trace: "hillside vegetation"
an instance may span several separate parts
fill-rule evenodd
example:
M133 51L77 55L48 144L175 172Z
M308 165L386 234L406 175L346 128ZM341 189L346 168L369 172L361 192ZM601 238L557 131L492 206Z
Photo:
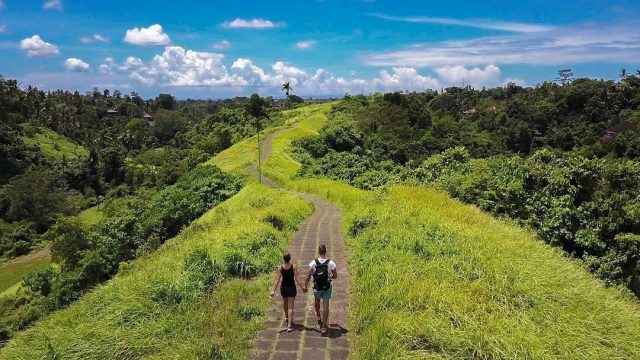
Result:
M300 118L297 125L274 139L272 156L265 166L266 174L294 189L316 194L336 203L343 210L342 228L346 235L352 274L351 287L352 294L350 328L356 358L601 358L640 358L640 326L640 305L625 291L606 287L592 276L579 262L569 259L536 238L534 234L509 222L496 220L472 206L464 205L442 193L422 187L388 186L372 191L361 190L336 180L300 178L296 175L301 166L289 152L292 141L314 133L326 123L325 113Z
M71 160L78 158L86 158L89 156L89 152L85 147L75 144L65 137L55 132L44 127L38 127L34 128L30 127L24 132L28 135L22 137L22 139L27 146L37 147L46 158L51 161L64 160L62 159Z
M281 254L298 225L311 211L311 206L296 196L278 192L256 184L250 184L235 196L207 213L179 235L169 241L157 251L124 267L115 278L95 290L68 308L57 312L28 330L18 334L0 353L2 359L62 358L68 359L143 358L218 358L239 359L247 357L255 333L261 326L263 312L267 304L267 290L271 276L255 276L275 268Z

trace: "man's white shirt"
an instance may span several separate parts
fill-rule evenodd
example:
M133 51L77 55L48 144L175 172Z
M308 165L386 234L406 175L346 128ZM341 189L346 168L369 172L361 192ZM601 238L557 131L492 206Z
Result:
M329 260L328 269L329 273L331 273L335 268L336 270L336 264L332 261L334 260ZM310 269L314 271L315 271L316 267L316 262L314 258L309 264ZM325 258L318 258L318 261L322 264L323 264L328 260Z

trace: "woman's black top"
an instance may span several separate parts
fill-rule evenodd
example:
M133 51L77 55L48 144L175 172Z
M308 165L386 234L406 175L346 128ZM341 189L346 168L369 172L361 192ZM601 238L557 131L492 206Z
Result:
M292 264L289 269L285 269L283 265L279 268L282 275L281 290L281 295L284 297L296 297L297 293L295 282L295 272Z

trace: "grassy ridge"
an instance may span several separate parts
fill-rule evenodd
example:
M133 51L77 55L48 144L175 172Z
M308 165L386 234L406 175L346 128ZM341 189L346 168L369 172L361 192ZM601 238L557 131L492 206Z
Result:
M499 221L473 207L454 200L442 193L424 188L395 186L374 192L363 191L328 179L297 179L293 176L300 166L286 153L291 140L316 131L326 120L320 113L303 119L292 129L274 139L272 156L265 166L265 173L294 189L317 194L338 204L344 213L342 226L347 238L352 275L351 336L356 358L372 359L383 358L574 358L625 359L640 358L640 305L628 293L614 288L606 288L589 274L580 263L568 259L536 238L533 233L503 221Z
M60 160L64 158L68 159L79 158L77 157L86 158L89 156L89 151L85 148L72 142L65 137L49 129L42 127L37 127L33 135L22 137L23 142L28 146L33 147L37 147L40 149L44 156L53 161Z
M46 266L52 262L48 250L35 250L30 254L13 259L4 263L0 264L0 296L7 294L14 293L18 289L20 285L19 283L26 274L36 269Z
M261 312L267 305L268 276L260 276L252 280L231 279L224 281L211 293L190 284L192 274L185 269L185 259L198 250L204 250L216 264L224 264L233 249L254 248L257 252L254 256L267 265L275 263L297 226L311 211L311 205L297 197L251 183L232 198L208 212L175 238L169 241L156 252L138 260L126 267L114 278L66 309L58 312L26 331L17 335L0 353L0 359L25 359L57 357L75 359L134 358L213 358L221 354L234 359L246 358L255 332L262 326ZM276 216L284 222L282 230L275 229L266 219L270 215Z

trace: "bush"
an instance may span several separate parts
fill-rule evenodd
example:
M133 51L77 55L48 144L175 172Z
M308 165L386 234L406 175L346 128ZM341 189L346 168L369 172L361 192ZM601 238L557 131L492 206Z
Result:
M211 258L206 250L199 249L192 252L185 258L184 270L191 285L196 287L200 291L207 291L218 284L224 277L225 269L211 259Z
M255 306L242 306L244 307L240 307L237 311L238 316L243 320L248 321L256 317L263 315L262 311L259 307Z
M224 258L224 262L226 265L227 272L232 276L239 277L247 279L256 276L258 273L258 267L254 261L252 257L244 253L239 250L231 249L225 254Z
M43 296L47 296L50 292L56 276L56 273L50 265L49 267L38 269L30 272L26 274L21 284L23 287L40 294Z

